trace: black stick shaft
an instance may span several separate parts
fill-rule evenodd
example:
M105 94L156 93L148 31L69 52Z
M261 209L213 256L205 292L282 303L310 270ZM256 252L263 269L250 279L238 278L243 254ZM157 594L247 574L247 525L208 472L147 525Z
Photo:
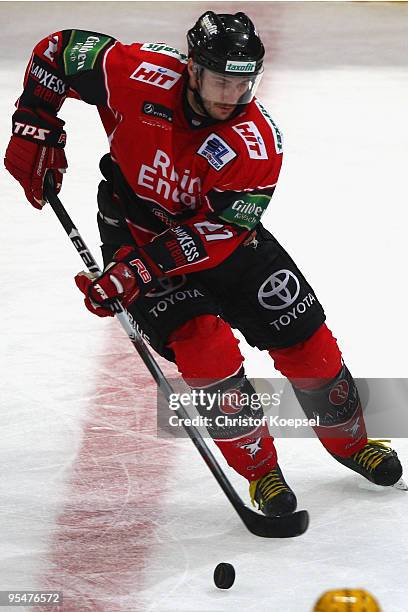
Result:
M241 507L260 518L264 518L245 507L244 503L233 487L221 468L199 432L194 426L186 425L184 419L189 416L180 404L176 412L181 419L184 428L229 500L244 522ZM45 181L45 196L64 229L90 272L101 273L100 269L74 223L55 192L51 173L47 173ZM117 299L113 305L115 314L121 323L133 345L161 390L168 402L174 391L143 341L138 331L131 325L128 314Z

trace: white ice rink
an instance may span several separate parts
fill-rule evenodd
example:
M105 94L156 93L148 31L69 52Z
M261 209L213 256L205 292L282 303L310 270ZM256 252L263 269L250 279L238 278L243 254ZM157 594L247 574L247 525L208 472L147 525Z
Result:
M21 188L1 167L1 305L0 590L53 588L64 591L64 612L198 612L216 611L309 612L321 591L336 587L365 587L376 594L385 612L408 612L408 493L375 488L333 461L316 440L277 440L280 464L297 495L300 508L308 509L312 520L307 534L292 540L264 540L247 533L189 440L156 440L154 386L118 323L90 316L72 279L82 265L50 208L38 213L25 201ZM291 253L319 296L351 372L358 377L407 377L407 291L408 3L164 2L0 2L1 152L7 147L13 103L20 93L23 73L34 43L50 32L71 27L107 32L123 41L163 41L184 50L184 32L205 9L214 8L219 12L246 11L255 20L267 48L266 74L259 95L284 133L286 154L282 174L264 223ZM99 258L95 194L99 179L98 160L108 147L95 108L68 100L59 115L66 121L68 169L60 197L92 249ZM276 376L270 359L241 342L249 376ZM221 560L235 564L237 579L230 591L218 591L211 580L214 568ZM404 465L408 466L408 440L392 440ZM244 496L248 495L243 480L227 471ZM160 361L166 372L175 374L173 366Z

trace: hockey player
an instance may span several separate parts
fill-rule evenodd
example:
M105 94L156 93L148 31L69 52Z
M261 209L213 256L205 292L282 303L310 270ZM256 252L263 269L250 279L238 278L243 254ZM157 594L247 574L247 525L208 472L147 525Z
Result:
M66 97L74 97L97 106L111 149L100 161L103 178L98 191L98 219L105 270L97 280L81 272L75 282L85 297L86 308L98 316L111 316L110 301L119 297L158 353L175 363L189 386L220 394L231 389L250 395L254 391L244 373L243 358L231 328L240 329L250 345L268 351L277 369L291 381L298 399L307 416L321 418L316 433L329 453L338 461L379 485L392 485L401 478L402 468L395 452L382 442L368 440L356 385L341 356L336 340L326 325L324 311L310 285L277 240L262 226L261 219L275 189L282 162L282 137L275 123L255 94L263 72L264 47L250 19L244 13L218 15L207 10L188 33L188 57L163 43L122 44L109 35L79 30L56 31L36 45L25 74L24 89L13 117L13 133L5 157L5 166L21 184L30 203L39 210L44 205L43 182L46 171L52 171L59 191L66 166L64 121L56 117ZM295 511L297 499L279 469L274 444L266 426L211 426L208 431L230 465L250 482L250 497L266 515L276 516ZM212 416L232 411L244 417L261 416L250 407L226 406L221 400Z

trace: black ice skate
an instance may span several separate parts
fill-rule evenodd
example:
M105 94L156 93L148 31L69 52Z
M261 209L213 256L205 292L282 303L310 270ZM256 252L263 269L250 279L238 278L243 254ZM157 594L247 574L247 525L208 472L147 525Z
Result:
M360 474L373 483L382 486L391 486L396 485L401 478L402 474L402 468L396 452L387 446L391 440L371 440L369 439L364 447L358 452L347 458L340 457L331 453L334 458L341 463Z
M297 500L295 494L287 484L278 465L277 464L276 468L269 472L260 479L250 482L249 490L252 504L258 503L258 508L267 516L276 517L286 515L295 512L297 505Z

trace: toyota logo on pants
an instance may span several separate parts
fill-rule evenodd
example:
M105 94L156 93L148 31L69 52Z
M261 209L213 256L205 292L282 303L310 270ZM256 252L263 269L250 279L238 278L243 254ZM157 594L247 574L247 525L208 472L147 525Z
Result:
M289 307L297 298L300 292L300 284L298 279L290 270L282 269L272 274L261 286L258 292L258 298L259 302L264 308L272 310L280 310Z

